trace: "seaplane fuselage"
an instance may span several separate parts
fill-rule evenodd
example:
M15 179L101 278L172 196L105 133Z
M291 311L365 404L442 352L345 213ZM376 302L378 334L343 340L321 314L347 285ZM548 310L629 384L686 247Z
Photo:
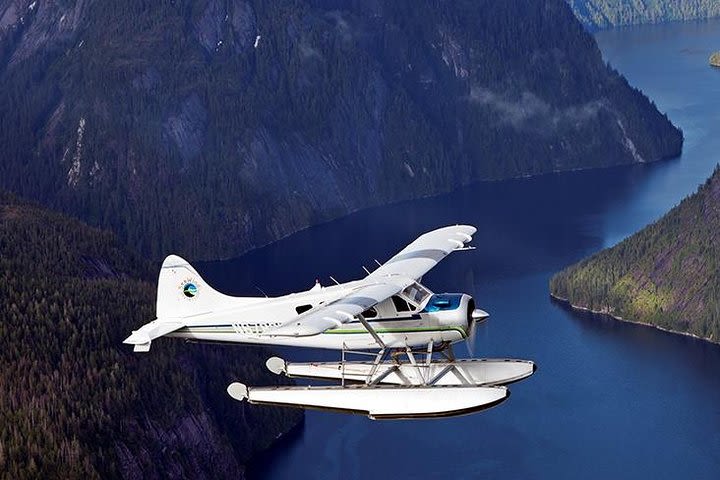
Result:
M323 287L318 284L308 291L271 298L244 298L242 304L184 319L185 326L168 334L167 337L177 337L200 342L223 342L291 346L330 349L362 349L377 348L377 342L359 320L353 320L317 335L301 336L271 336L270 332L306 311L318 306L330 303L351 293L362 282L357 282ZM468 294L433 294L425 287L416 282L402 292L365 311L363 316L388 348L398 348L423 346L429 343L453 343L467 339L475 311L475 319L479 320L487 314L475 308L473 299Z

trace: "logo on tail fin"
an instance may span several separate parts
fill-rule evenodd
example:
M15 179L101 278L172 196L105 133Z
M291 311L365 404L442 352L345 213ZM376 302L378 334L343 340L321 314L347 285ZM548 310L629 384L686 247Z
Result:
M183 295L188 298L192 298L196 296L198 292L198 289L195 283L189 282L185 282L182 288Z

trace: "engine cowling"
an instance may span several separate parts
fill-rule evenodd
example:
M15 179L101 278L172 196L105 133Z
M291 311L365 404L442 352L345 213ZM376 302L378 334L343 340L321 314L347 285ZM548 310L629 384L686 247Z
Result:
M473 298L467 294L444 293L442 294L434 294L428 301L424 308L423 312L431 314L441 325L454 326L459 326L468 334L475 323L485 320L489 315L483 310L477 309Z

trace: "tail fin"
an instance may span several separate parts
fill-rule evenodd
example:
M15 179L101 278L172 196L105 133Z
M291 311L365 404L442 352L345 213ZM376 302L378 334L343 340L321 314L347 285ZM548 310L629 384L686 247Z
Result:
M186 326L184 317L210 312L226 298L230 298L214 290L206 284L194 268L183 259L174 255L170 255L163 262L159 276L157 293L156 310L157 319L145 324L139 329L134 331L123 343L134 345L134 352L146 352L150 350L151 342L155 339L176 331Z
M211 312L225 302L232 302L236 299L220 293L210 287L187 261L176 255L170 255L164 261L160 271L157 290L156 313L158 319L184 317Z
M148 352L150 348L152 340L168 334L187 326L189 320L185 318L236 306L242 306L262 300L256 297L231 297L218 292L212 288L203 280L195 269L183 259L178 256L170 255L164 260L159 275L156 308L157 319L145 324L139 329L134 331L123 343L134 345L134 351Z

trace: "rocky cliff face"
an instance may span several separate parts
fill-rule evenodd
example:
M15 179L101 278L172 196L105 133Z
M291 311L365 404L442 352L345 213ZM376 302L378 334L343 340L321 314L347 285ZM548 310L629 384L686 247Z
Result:
M115 448L119 473L123 478L130 479L153 478L243 478L244 467L229 444L220 440L222 436L211 418L204 412L193 415L183 415L180 411L177 423L165 428L146 418L140 423L132 423L132 428L148 432L147 444L141 445L130 445L122 439L118 439ZM187 456L184 462L178 462L176 457L182 454ZM165 452L174 452L166 456Z
M394 1L311 0L268 2L213 0L167 2L125 2L0 0L0 142L6 166L0 185L116 231L124 241L158 258L172 250L196 258L229 257L311 225L364 207L445 191L466 183L572 169L652 161L679 154L683 136L652 104L603 62L597 47L562 0Z
M703 19L720 16L720 3L716 0L646 0L642 1L626 0L567 0L576 15L581 22L591 29L606 28L624 25L656 23L675 21Z

